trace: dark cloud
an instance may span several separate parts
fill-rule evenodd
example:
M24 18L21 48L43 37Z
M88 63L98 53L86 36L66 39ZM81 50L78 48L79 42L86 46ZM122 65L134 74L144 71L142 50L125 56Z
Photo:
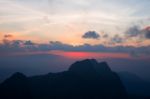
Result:
M10 34L6 34L5 36L4 34L4 38L10 38L14 36Z
M24 44L25 45L34 45L34 43L32 41L28 40L29 41L25 41Z
M82 37L82 38L89 39L99 39L100 37L100 35L95 31L89 31L85 33Z
M145 38L150 39L150 27L146 27L143 31L145 35Z
M108 34L104 34L103 37L104 38L108 38L110 36Z
M149 26L143 29L142 29L138 26L132 26L134 27L130 27L125 33L127 37L140 37L140 40L142 38L146 39L150 39L150 27Z
M128 37L136 37L140 35L141 34L141 30L140 27L135 25L136 26L133 26L127 29L125 33Z
M123 38L122 38L118 35L116 35L111 39L112 43L122 43L124 41Z
M145 36L146 38L150 39L150 31L148 31Z
M4 38L3 43L0 44L0 52L1 54L6 53L10 54L8 53L19 52L33 51L39 50L36 48L37 49L32 49L35 48L35 46L29 47L28 46L27 44L26 46L26 42L28 41L19 40L15 40L9 41L11 40L5 40Z
M70 50L74 48L72 45L61 43L63 42L55 41L50 41L50 45L48 46L50 46L50 50Z

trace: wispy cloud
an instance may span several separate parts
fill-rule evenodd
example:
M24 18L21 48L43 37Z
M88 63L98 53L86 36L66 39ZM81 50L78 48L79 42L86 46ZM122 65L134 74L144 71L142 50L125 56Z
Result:
M74 41L79 37L81 36L83 32L87 31L92 30L99 32L104 30L108 33L110 38L106 39L109 40L116 35L117 35L122 38L121 32L122 33L125 31L127 27L131 26L131 24L140 24L140 26L147 26L149 25L149 21L148 21L150 16L148 12L150 8L149 5L150 4L149 0L141 0L143 1L137 0L118 0L120 1L112 0L75 0L21 0L2 0L4 1L0 1L1 8L0 9L0 32L8 33L9 32L13 32L17 33L21 36L27 36L30 38L35 38L35 35L41 35L41 39L39 36L39 41L44 41L43 38L44 36L46 42L47 39L64 41L64 42L68 42L66 37L65 39L65 36L64 39L60 40L59 36L60 37L61 37L67 34L71 38L76 38ZM87 43L81 39L80 40L76 41L77 44L82 43ZM90 43L97 44L97 43L98 42L94 41ZM120 29L118 31L118 28L122 28ZM102 42L101 39L100 42Z

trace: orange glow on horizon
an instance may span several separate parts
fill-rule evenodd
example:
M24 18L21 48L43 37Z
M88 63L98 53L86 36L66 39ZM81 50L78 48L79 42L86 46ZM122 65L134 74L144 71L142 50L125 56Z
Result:
M99 52L76 52L70 51L72 52L58 51L51 51L50 54L52 54L64 56L70 58L77 58L81 59L84 58L82 59L87 58L131 58L131 56L129 54L125 53L113 53Z
M7 53L9 52L4 53L0 53L0 56L17 56L32 55L45 55L43 54L48 55L58 55L58 57L61 56L65 57L63 58L76 59L129 59L133 60L131 59L140 60L138 59L142 60L140 59L145 60L146 58L146 60L148 59L149 61L150 57L148 54L148 56L142 55L139 57L134 57L127 53L119 53L103 52L77 52L73 51L75 52L63 51L54 50L52 51L35 51L27 52L29 51L25 52L15 52L11 53L13 52Z

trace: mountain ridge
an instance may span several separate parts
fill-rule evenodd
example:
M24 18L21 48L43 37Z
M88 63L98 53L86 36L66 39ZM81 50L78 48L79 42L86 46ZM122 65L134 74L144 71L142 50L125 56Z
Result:
M44 75L28 77L21 73L16 73L1 84L0 85L0 98L3 99L7 99L11 97L12 98L19 99L24 97L30 99L50 99L48 98L55 99L101 99L125 99L127 98L127 94L125 89L119 77L116 73L111 70L106 62L99 63L94 59L85 59L87 60L78 61L72 64L68 70L68 71L61 72L57 73L51 73ZM15 78L22 77L18 79L14 79ZM9 79L13 79L14 83L13 81ZM19 86L17 85L23 85L21 86L17 87ZM22 80L19 79L24 79ZM18 90L15 89L20 89Z

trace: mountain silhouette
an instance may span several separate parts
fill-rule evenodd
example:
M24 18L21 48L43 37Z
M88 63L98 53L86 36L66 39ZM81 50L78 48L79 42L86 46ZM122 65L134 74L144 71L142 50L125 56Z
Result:
M123 83L126 88L127 92L130 94L135 94L143 96L150 96L150 82L146 81L143 79L139 77L135 74L128 72L119 72L118 74L120 77Z
M127 94L125 89L118 75L110 69L107 63L105 62L98 63L95 59L85 59L87 60L78 61L72 64L68 70L68 71L61 72L57 73L50 73L45 75L41 75L37 76L27 77L21 73L16 73L6 80L1 84L0 85L0 99L51 99L127 99Z
M16 99L20 99L18 98L22 99L26 99L31 97L31 96L28 84L28 78L24 75L22 73L16 72L18 73L13 74L11 77L4 81L5 82L1 84L0 87L0 99L9 99L11 98Z

